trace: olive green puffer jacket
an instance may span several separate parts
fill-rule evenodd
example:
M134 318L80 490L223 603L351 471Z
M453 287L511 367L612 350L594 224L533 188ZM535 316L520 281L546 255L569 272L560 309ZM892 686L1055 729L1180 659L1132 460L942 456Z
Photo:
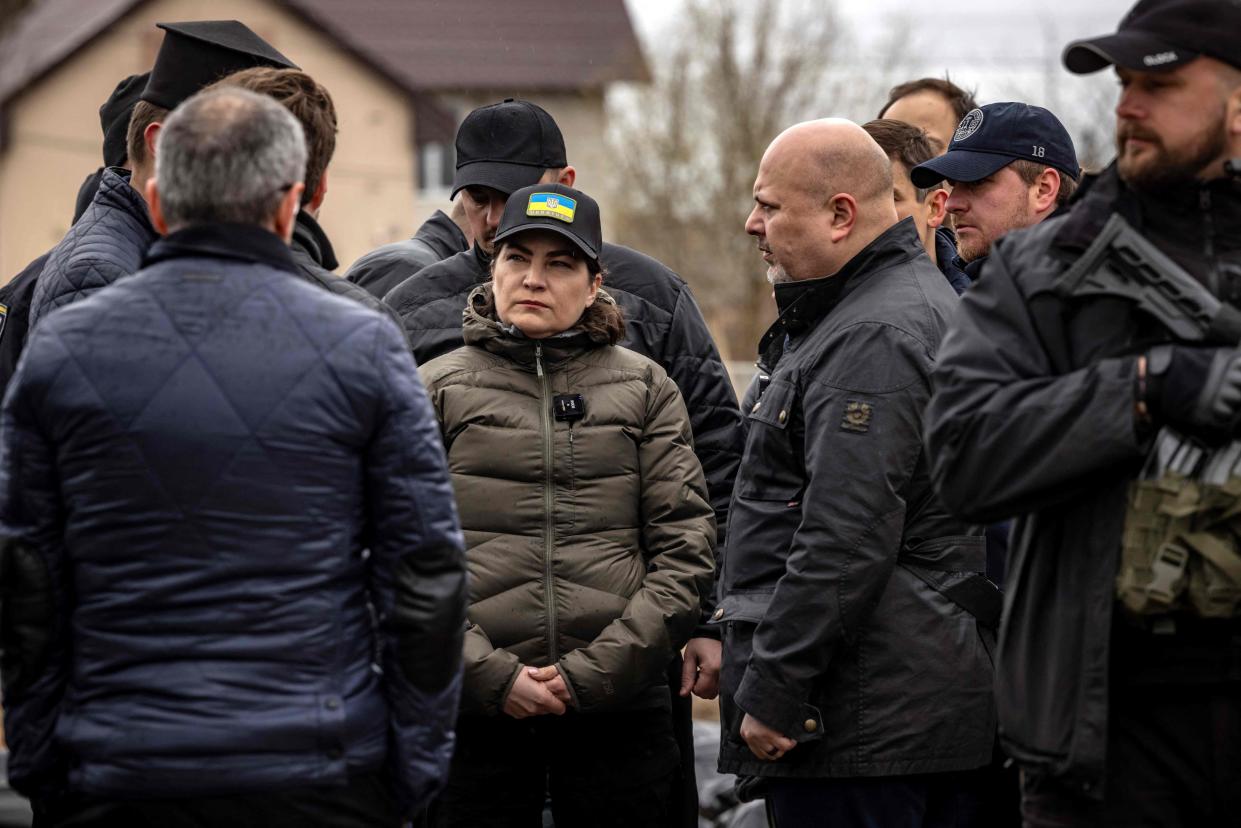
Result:
M489 285L472 292L464 317L465 346L419 369L440 421L468 551L471 601L466 639L463 713L498 714L521 665L558 666L580 711L631 709L669 704L665 673L669 659L688 639L698 619L699 598L711 585L715 528L701 468L693 451L689 420L677 387L653 361L615 345L623 328L617 308L603 291L575 328L551 339L531 340L494 319ZM555 398L580 394L585 416L574 420L556 419Z

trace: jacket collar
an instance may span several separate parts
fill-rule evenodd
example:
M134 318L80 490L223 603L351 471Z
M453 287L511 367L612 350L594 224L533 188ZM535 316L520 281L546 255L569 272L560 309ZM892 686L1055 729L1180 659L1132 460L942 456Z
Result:
M99 183L92 205L108 209L119 210L129 215L154 237L156 232L151 224L147 205L143 197L130 183L130 171L120 168L108 168L102 171Z
M455 222L441 210L436 210L434 214L422 224L413 238L422 242L435 251L441 259L469 249L470 245L464 234Z
M492 258L491 255L482 250L476 242L469 250L471 255L473 265L476 267L481 279L489 276Z
M1219 219L1217 230L1227 233L1235 233L1241 230L1241 183L1235 179L1217 179L1207 182L1188 182L1168 188L1154 195L1132 190L1121 180L1114 161L1106 170L1088 180L1085 192L1077 198L1055 237L1054 246L1075 253L1087 248L1113 213L1118 213L1140 232L1150 225L1183 223L1187 228L1201 225L1204 211L1209 211Z
M213 223L192 226L172 233L152 245L144 265L180 258L219 258L267 265L298 274L298 268L289 247L274 233L253 225L233 223Z
M978 273L972 273L959 255L955 237L951 229L943 225L935 230L935 237L937 260L938 267L958 295L962 294L970 285Z
M780 283L775 286L775 298L780 316L773 327L779 327L783 332L795 337L812 328L849 294L876 272L914 257L923 250L912 219L907 218L887 229L853 257L836 274L823 278Z
M906 218L884 231L851 259L834 275L818 279L796 281L777 284L774 290L779 316L759 342L760 361L769 368L774 367L787 339L797 339L811 330L845 298L866 282L877 272L913 259L924 251L912 218Z
M578 326L554 336L542 339L530 339L514 326L505 325L491 314L482 311L492 296L492 286L488 283L476 287L470 292L463 315L463 337L465 344L480 347L490 352L507 358L533 371L536 359L536 346L540 346L544 364L554 369L587 351L610 344L595 339ZM595 301L615 305L615 300L601 288Z
M293 234L292 246L305 251L315 263L326 270L334 271L339 265L330 241L320 225L315 218L303 209L298 212Z

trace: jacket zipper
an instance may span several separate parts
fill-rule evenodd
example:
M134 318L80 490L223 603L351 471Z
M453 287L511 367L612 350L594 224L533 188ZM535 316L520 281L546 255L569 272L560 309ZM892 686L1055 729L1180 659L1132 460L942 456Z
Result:
M544 486L544 499L545 517L544 536L545 602L547 606L549 650L550 662L554 664L558 661L557 623L553 576L554 489L553 484L553 431L550 412L551 408L550 383L544 368L541 343L535 345L536 372L540 381L541 397L541 420L543 436Z
M1209 269L1210 289L1217 297L1226 302L1234 301L1230 294L1232 286L1222 284L1221 275L1215 260L1214 227L1212 211L1212 202L1209 190L1204 187L1199 191L1199 205L1202 213L1204 233L1204 253Z

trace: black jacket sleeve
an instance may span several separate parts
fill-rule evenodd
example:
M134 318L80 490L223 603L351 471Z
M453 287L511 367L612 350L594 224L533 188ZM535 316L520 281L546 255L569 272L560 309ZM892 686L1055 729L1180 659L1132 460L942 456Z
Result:
M8 768L10 784L24 796L54 797L63 783L64 766L53 735L67 684L69 664L67 566L64 543L64 510L56 468L54 448L37 409L54 381L54 371L44 369L48 355L63 351L53 337L36 333L32 341L32 351L19 365L0 417L0 521L3 527L2 573L3 583L2 627L5 733L10 753Z
M927 413L926 435L932 478L945 506L960 516L975 521L994 521L1033 511L1076 495L1097 475L1114 470L1116 464L1136 461L1144 454L1134 406L1136 360L1132 356L1105 358L1077 370L1058 371L1051 363L1042 339L1056 334L1039 329L1004 252L1008 249L1002 245L988 258L979 281L965 293L939 354L933 377L934 392Z
M728 508L744 445L741 413L730 378L701 312L687 287L679 293L666 343L666 351L661 362L680 390L689 412L696 454L702 466L717 523L716 572L720 571L718 558L724 547ZM703 622L695 631L694 636L719 637L719 629L705 624L714 610L716 589L703 597Z
M391 712L389 759L397 780L397 795L407 812L426 803L446 778L461 684L461 663L467 594L464 545L438 425L411 358L397 331L386 323L378 325L376 365L383 378L382 411L366 457L366 495L370 549L370 591L380 622L380 643L384 690Z

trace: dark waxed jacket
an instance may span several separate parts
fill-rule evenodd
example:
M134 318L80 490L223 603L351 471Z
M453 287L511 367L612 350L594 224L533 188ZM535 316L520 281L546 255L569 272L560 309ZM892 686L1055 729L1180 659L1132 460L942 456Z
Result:
M1135 228L1224 299L1241 305L1241 267L1229 281L1221 263L1241 264L1241 185L1231 181L1172 189L1155 198L1132 194L1110 170L1064 215L1003 237L995 246L977 283L967 292L942 349L934 378L936 391L927 413L927 440L935 482L947 507L967 518L984 521L1017 514L997 660L997 692L1002 738L1007 752L1027 767L1060 776L1083 790L1099 794L1104 771L1115 583L1128 485L1138 473L1148 447L1135 420L1136 355L1170 336L1156 320L1117 298L1069 299L1053 294L1050 284L1078 259L1114 212L1120 212Z
M297 216L290 248L299 273L306 280L335 294L349 298L392 319L400 329L400 321L390 307L360 287L331 272L339 266L329 239L315 218L302 209Z
M696 453L703 467L722 543L728 505L742 450L741 418L731 381L700 311L684 281L655 259L626 247L604 243L600 258L607 269L604 286L624 312L627 333L621 345L658 363L677 384L690 415ZM419 272L384 297L401 316L419 365L462 346L462 309L472 288L488 278L490 258L475 246ZM717 636L716 629L704 624L696 634ZM704 616L709 616L714 601L704 595Z
M459 682L465 591L463 546L436 422L400 333L383 316L301 281L287 247L267 231L238 224L189 227L155 244L147 268L80 303L53 313L34 330L3 408L0 519L13 542L5 553L4 700L10 780L22 793L55 796L67 791L99 797L197 796L344 782L349 775L385 770L408 809L434 794L446 772Z
M29 315L29 325L32 330L50 311L81 299L140 269L148 249L158 237L150 222L147 206L143 198L129 183L129 171L119 168L107 168L103 173L94 199L78 221L52 251L36 284Z
M750 775L797 777L850 777L919 774L981 767L991 759L995 729L989 642L975 617L941 592L968 581L986 590L982 533L947 514L933 494L922 450L922 421L936 349L958 299L922 249L911 218L885 231L832 277L776 286L780 316L759 347L770 381L750 413L746 449L732 504L716 622L725 626L720 770ZM797 740L798 745L775 763L757 760L739 735L743 712Z
M698 623L701 597L712 585L715 528L700 466L693 452L687 413L674 382L651 360L616 346L602 317L616 308L602 292L575 329L545 340L528 339L478 308L489 301L489 284L472 292L464 329L467 345L420 368L441 425L469 552L471 602L465 648L464 711L477 714L497 715L521 665L558 665L581 712L668 707L667 667ZM575 420L553 419L554 396L581 394L585 415Z
M423 269L469 248L468 240L454 221L444 212L437 210L418 230L412 238L382 246L360 257L348 270L345 277L380 299L406 279Z

